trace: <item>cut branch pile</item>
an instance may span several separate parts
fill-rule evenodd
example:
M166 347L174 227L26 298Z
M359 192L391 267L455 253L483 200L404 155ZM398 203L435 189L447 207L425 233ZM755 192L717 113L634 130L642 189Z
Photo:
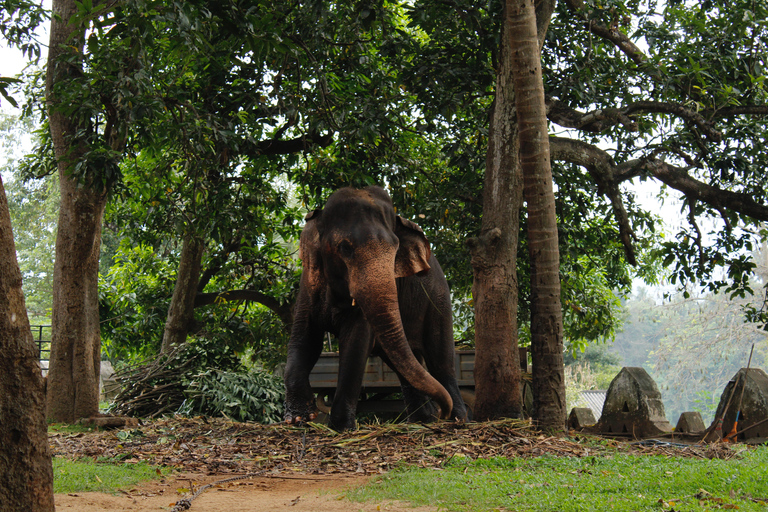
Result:
M533 430L526 421L506 420L484 423L459 423L362 425L357 431L339 434L321 425L312 424L302 427L232 422L224 419L173 418L152 421L136 429L71 435L51 434L50 442L54 455L73 458L102 458L145 462L211 475L239 474L266 471L278 473L295 472L318 474L351 473L372 474L381 473L401 464L438 468L457 458L534 457L546 454L569 457L598 456L618 452L705 458L731 458L738 452L724 445L692 446L662 443L657 446L586 437L581 439L545 436Z
M147 363L126 368L114 375L122 390L115 398L110 412L119 415L147 418L156 418L177 412L185 400L185 391L184 378L194 366L195 357L179 357L183 347L178 347L166 355L161 355Z

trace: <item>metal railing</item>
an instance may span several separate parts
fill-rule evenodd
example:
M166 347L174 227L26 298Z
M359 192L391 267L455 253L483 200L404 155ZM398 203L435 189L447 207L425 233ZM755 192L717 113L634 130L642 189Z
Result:
M38 348L38 358L40 361L41 366L43 370L48 370L48 362L50 358L51 330L51 325L31 325L30 327L32 332L33 338Z

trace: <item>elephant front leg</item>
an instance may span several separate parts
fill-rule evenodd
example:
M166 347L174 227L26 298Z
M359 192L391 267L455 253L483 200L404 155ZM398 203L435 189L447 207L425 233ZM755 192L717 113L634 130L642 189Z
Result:
M295 324L288 346L287 362L284 374L285 390L285 411L284 418L287 424L295 424L314 420L317 416L314 394L311 388L309 377L311 371L319 358L322 348L322 332L311 330L307 327L301 328Z
M340 357L337 387L331 410L329 426L337 431L351 430L355 428L355 419L357 406L361 391L364 374L368 357L372 347L372 340L369 327L366 322L362 322L342 331L339 342L340 348Z

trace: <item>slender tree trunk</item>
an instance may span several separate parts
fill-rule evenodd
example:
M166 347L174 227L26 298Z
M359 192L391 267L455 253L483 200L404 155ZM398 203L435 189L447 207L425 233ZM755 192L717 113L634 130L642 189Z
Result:
M473 293L475 308L475 343L476 349L475 372L476 398L473 412L475 419L482 420L500 417L520 417L522 409L517 331L518 284L516 270L519 227L519 213L522 206L522 180L518 157L518 147L514 92L512 84L512 63L509 45L504 43L509 36L510 26L504 15L495 97L490 119L489 142L484 183L482 228L480 236L470 242L474 274Z
M189 329L194 317L194 307L201 271L201 264L205 245L202 239L193 234L189 234L184 237L175 287L165 326L162 343L161 352L168 353L174 345L179 345L185 343Z
M45 387L38 359L38 352L31 333L22 291L22 278L17 262L6 195L0 178L0 298L0 394L0 511L30 511L41 512L54 510L53 477L44 410L45 400Z
M524 185L524 195L528 208L528 245L531 264L531 330L532 338L534 417L539 427L549 430L564 430L566 414L563 353L563 338L558 239L545 103L540 55L533 2L526 0L506 0L512 24L510 29L520 146L520 156Z
M83 50L84 30L82 26L68 23L77 10L74 0L54 0L46 85L50 127L59 173L61 200L54 271L51 359L48 380L47 411L49 421L71 422L98 414L98 384L100 361L100 339L98 309L98 263L101 240L101 230L106 194L103 186L77 182L72 173L73 164L85 153L85 146L77 140L78 132L87 128L87 120L80 121L62 113L57 107L56 87L79 75L82 71L77 59ZM65 55L71 58L66 62L62 59Z

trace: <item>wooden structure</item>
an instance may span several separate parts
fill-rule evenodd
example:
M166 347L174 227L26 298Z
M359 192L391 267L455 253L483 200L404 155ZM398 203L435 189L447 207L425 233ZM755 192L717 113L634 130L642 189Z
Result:
M398 415L406 409L404 403L400 395L400 383L396 374L381 358L373 356L368 359L363 381L363 386L357 412ZM323 352L310 375L310 383L317 396L317 407L322 412L328 414L338 382L339 352ZM456 350L454 359L455 371L459 387L464 401L471 410L474 405L474 372L475 350ZM527 371L527 348L520 348L521 369ZM530 388L524 381L524 388L530 396ZM530 402L530 397L523 402Z

